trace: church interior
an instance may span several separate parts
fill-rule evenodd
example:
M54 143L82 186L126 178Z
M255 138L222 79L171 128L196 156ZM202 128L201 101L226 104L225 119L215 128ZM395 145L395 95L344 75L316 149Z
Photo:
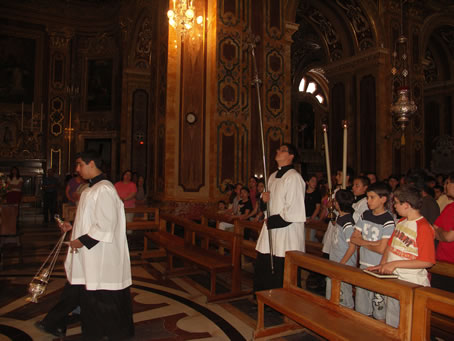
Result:
M13 167L17 167L23 180L22 199L13 236L0 227L1 266L0 277L0 340L53 340L56 336L44 334L32 325L52 307L65 282L62 254L46 294L37 304L25 302L29 282L58 239L58 228L43 222L43 176L52 168L61 185L75 169L75 154L91 149L102 154L105 175L113 182L120 181L123 171L130 170L144 178L145 203L163 213L194 220L201 219L205 211L216 211L218 200L226 200L230 186L239 183L247 185L251 175L261 179L278 169L273 157L282 143L293 143L301 157L296 167L304 178L317 173L326 178L328 162L333 175L346 164L358 174L374 173L379 180L406 174L411 169L424 169L434 176L454 172L454 2L448 0L42 0L0 0L0 177L3 183ZM146 232L136 227L129 237L133 275L135 340L252 340L257 321L257 309L252 298L208 303L199 282L209 282L209 277L165 277L165 262L144 260ZM246 255L242 255L243 289L251 289L253 265ZM293 336L278 336L275 340L322 340L321 336L306 329ZM69 325L65 340L80 340L80 327L77 322ZM270 320L282 322L283 317L275 311L267 311ZM1 193L3 225L7 209L2 187ZM59 194L59 211L64 217L61 204L65 195L63 184ZM190 18L181 8L193 8ZM440 335L448 341L452 331ZM220 278L233 286L229 276Z

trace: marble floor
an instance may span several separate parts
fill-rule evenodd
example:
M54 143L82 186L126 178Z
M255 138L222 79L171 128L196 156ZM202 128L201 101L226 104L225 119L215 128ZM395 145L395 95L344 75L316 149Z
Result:
M138 231L128 237L131 253L133 280L132 290L135 331L135 340L251 340L256 322L256 306L252 301L252 297L246 297L231 301L219 303L206 303L206 297L196 288L207 282L208 276L203 273L190 276L165 278L162 275L165 265L160 259L144 263L140 257L142 246L142 237ZM13 242L4 246L3 268L0 272L0 341L7 340L21 341L36 340L59 340L54 336L43 332L34 326L58 300L65 281L63 266L64 255L60 256L45 294L37 303L26 302L28 285L58 239L59 233L57 225L47 225L34 221L22 221L20 226L21 234L21 247L17 247ZM320 338L305 331L296 334L275 338L272 340L320 340ZM65 340L81 340L80 324L76 322L68 326ZM282 316L274 311L266 311L266 325L279 324L282 320ZM251 275L252 264L243 269L244 284L246 288L252 286ZM227 278L219 278L219 286L228 286Z

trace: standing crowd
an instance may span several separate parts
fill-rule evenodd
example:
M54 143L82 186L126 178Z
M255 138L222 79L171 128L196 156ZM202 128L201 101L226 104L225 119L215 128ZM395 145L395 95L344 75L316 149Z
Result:
M225 201L219 201L219 213L239 219L264 220L264 224L257 242L257 254L254 277L254 291L282 287L285 256L286 251L294 250L305 251L304 223L323 219L330 222L322 237L314 233L309 236L314 240L322 238L324 257L336 262L366 270L378 276L393 276L401 280L425 286L431 286L454 292L453 278L428 273L428 269L438 261L454 263L454 174L432 176L424 170L411 170L404 176L391 176L381 182L373 172L354 176L354 171L348 167L344 179L342 170L337 171L332 181L335 185L330 193L326 181L317 175L308 176L306 183L292 165L297 159L296 149L290 144L283 144L277 151L275 159L279 169L270 176L266 193L255 177L250 178L248 187L237 184L233 187L227 206ZM359 287L354 288L346 282L341 284L341 304L395 327L399 324L400 301ZM329 278L323 278L327 298L331 293L331 284ZM231 222L225 222L220 228L227 229L231 227Z
M378 275L392 275L401 280L425 286L431 286L454 292L453 278L428 273L428 269L438 261L454 263L454 174L434 177L421 170L411 170L403 177L391 176L383 181L379 181L374 173L364 174L355 177L352 170L348 168L346 176L346 188L342 189L342 170L337 171L334 183L336 184L332 196L320 202L320 211L318 216L308 216L308 219L324 219L331 206L336 217L329 224L323 239L323 255L333 261L367 270ZM354 289L347 283L341 283L341 304L395 327L399 325L399 301L359 287ZM326 295L329 299L331 292L331 285L329 277L326 281ZM306 204L311 202L306 193ZM310 176L309 181L315 181Z
M344 185L342 169L335 174L333 194L328 189L326 183L320 176L307 176L307 183L293 165L298 160L297 149L292 144L283 144L276 152L277 171L270 175L266 192L264 182L251 176L247 187L240 184L230 187L228 200L218 202L218 213L224 214L225 222L219 227L226 230L231 229L233 219L263 220L263 227L257 240L257 256L254 275L254 291L282 287L286 251L294 250L305 251L305 237L304 226L306 222L331 219L323 236L312 234L311 239L323 239L323 255L333 261L367 270L380 275L393 275L402 280L425 286L432 286L451 291L454 286L453 279L429 274L427 270L438 261L454 263L454 175L432 177L423 171L413 170L403 177L392 176L381 182L374 173L355 175L348 167ZM126 171L115 185L109 182L101 170L101 161L97 153L87 152L76 155L77 171L80 177L67 187L68 198L78 204L76 218L73 225L68 222L59 225L63 231L71 231L70 248L77 252L68 251L65 267L68 281L60 301L36 327L58 336L65 335L68 317L78 306L81 310L82 334L86 340L123 339L134 335L130 295L131 275L129 252L126 236L126 222L133 219L125 215L124 209L145 201L144 178L139 176L135 182L132 171ZM397 327L399 322L399 301L359 287L354 288L346 282L341 284L341 304ZM331 282L326 278L326 297L330 296ZM86 183L86 189L77 194L74 189ZM53 182L46 179L45 186L52 192Z

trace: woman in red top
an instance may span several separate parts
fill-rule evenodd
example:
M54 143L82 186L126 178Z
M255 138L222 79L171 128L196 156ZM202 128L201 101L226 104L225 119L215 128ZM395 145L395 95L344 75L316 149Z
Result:
M435 232L436 237L439 241L436 252L436 260L452 263L454 264L454 202L445 207L441 214L436 220L434 224ZM447 277L435 274L433 274L431 284L434 287L449 291L454 292L454 278ZM454 173L450 173L447 180L446 193L449 199L454 199Z
M135 208L135 197L137 193L137 187L135 183L131 181L132 176L132 172L130 170L126 170L122 175L122 180L116 183L115 182L115 187L119 196L123 202L125 208ZM126 213L126 222L132 222L134 215L134 213Z

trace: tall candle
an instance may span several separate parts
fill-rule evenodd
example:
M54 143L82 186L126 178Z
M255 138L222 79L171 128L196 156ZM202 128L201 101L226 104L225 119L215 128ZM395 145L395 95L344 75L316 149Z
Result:
M343 136L343 156L342 175L342 189L346 189L347 164L347 122L345 119L342 123L344 131Z
M21 122L21 131L23 131L23 127L24 115L24 102L22 102L22 107Z
M42 132L42 128L43 114L43 103L41 103L41 107L40 120L40 133Z
M33 129L33 123L34 107L34 102L32 102L32 108L31 119L30 128L32 132Z
M332 189L331 174L330 161L329 152L328 141L327 130L327 126L325 123L323 126L324 139L325 153L327 172L328 188L330 192Z

